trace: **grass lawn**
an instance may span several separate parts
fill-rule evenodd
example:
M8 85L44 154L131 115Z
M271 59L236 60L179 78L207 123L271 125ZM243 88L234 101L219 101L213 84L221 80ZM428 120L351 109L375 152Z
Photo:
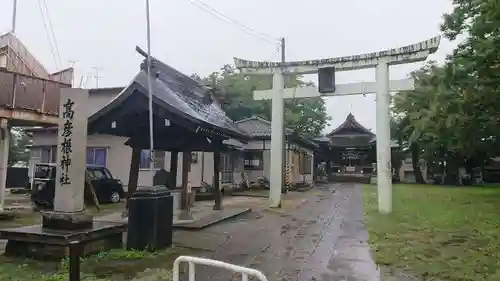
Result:
M122 280L145 281L151 280L160 281L172 280L171 272L173 261L180 255L186 255L193 254L193 250L175 247L154 253L138 251L114 250L109 252L105 252L83 259L81 263L82 273L82 281L117 281ZM68 260L66 259L59 262L43 262L3 257L0 257L0 280L5 281L68 281Z
M370 185L364 187L364 195L366 218L366 226L369 234L375 262L390 269L401 270L420 277L425 280L461 281L500 280L500 188L484 187L446 187L427 185L394 185L393 196L393 213L389 215L378 214L377 209L376 187Z

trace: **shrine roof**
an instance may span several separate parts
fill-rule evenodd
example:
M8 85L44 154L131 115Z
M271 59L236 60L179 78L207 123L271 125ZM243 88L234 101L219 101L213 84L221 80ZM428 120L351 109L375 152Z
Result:
M370 130L366 128L357 121L352 113L349 113L346 118L344 122L335 129L330 132L327 136L330 137L337 135L350 134L358 134L363 135L374 136L375 134Z
M235 123L239 129L244 131L252 137L271 137L271 122L261 117L257 116L251 116L253 117L246 118L235 122ZM293 130L289 128L285 128L285 133L288 135L293 133Z
M250 137L238 128L235 124L224 112L212 93L211 89L159 60L152 58L151 64L153 97L154 114L159 115L175 124L188 128L193 132L209 135L216 135L223 138L233 138L239 140L245 140ZM119 115L125 115L127 110L138 111L148 110L146 101L149 99L148 90L147 58L141 63L141 69L128 86L123 89L119 94L100 110L89 117L89 132L97 132L91 129L93 125L98 126L101 121L112 122L117 115L116 110L122 111ZM128 108L118 109L128 102ZM137 50L141 55L146 56L138 47ZM98 131L100 133L111 133Z
M330 137L329 145L335 147L362 147L371 146L375 143L372 142L372 136L362 135L344 135L342 136L336 136Z
M250 136L255 139L271 139L271 123L270 121L258 116L253 116L235 122L239 129L246 132ZM293 140L304 146L313 148L317 148L317 144L295 134L294 130L289 128L285 128L285 134L288 139Z
M338 135L331 137L322 136L314 139L316 143L324 145L328 145L332 147L359 147L376 146L376 135L368 136L370 135L350 134L344 134L342 135ZM394 148L399 146L396 140L391 140L390 147Z

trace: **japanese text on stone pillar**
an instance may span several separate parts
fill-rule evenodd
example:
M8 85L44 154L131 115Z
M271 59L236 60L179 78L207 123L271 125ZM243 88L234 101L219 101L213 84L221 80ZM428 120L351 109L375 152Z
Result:
M60 162L61 174L59 181L61 186L71 184L71 179L68 174L68 171L71 166L72 152L72 146L73 124L74 111L73 109L74 105L74 101L68 98L66 102L63 104L64 110L61 117L63 121L63 128L61 131L61 133L63 140L60 147L61 158Z

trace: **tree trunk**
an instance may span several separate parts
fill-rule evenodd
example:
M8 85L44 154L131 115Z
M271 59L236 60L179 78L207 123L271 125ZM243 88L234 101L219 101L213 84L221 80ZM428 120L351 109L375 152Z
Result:
M400 181L399 173L402 165L402 160L400 156L401 151L398 151L394 153L391 153L392 157L391 158L391 166L393 170L395 173L397 181L395 182L399 183ZM394 176L393 179L394 181Z
M475 162L473 158L467 158L465 162L465 169L470 181L469 184L472 185L476 184L476 179L474 170L475 166Z
M454 155L449 155L448 157L447 155L446 166L446 174L444 180L444 184L447 185L453 185L457 186L460 185L459 174L459 166L460 166L456 156Z
M426 184L426 182L423 177L422 172L420 168L420 148L418 144L419 143L413 142L411 145L412 164L415 177L416 183L422 184Z

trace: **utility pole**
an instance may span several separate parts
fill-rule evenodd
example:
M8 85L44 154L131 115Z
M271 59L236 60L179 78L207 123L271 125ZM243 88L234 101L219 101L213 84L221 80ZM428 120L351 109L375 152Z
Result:
M17 0L13 0L13 7L12 22L11 31L14 35L15 34L16 28L17 11Z
M150 144L149 142L150 148L150 168L151 176L154 180L154 173L155 175L154 168L155 164L154 149L154 137L153 114L153 95L152 88L151 65L152 61L151 56L151 31L150 8L150 1L146 0L146 28L147 50L147 75L148 73L147 79L148 93L149 101L148 99L149 119L149 134ZM183 162L183 166L185 166L185 162ZM183 158L184 158L185 153L184 151ZM184 168L183 173L184 175Z
M96 81L96 88L99 88L99 79L104 77L99 76L99 70L102 70L102 68L98 67L93 67L94 71L95 69L95 73L94 77Z
M68 61L70 65L70 69L71 68L73 69L72 80L71 84L74 85L75 80L74 73L74 67L78 61L73 60L69 60L71 61ZM81 82L80 83L81 85Z
M284 63L285 61L285 39L283 36L281 39L281 62Z
M288 156L288 152L289 151L285 150L286 142L285 132L285 128L283 125L283 132L282 130L283 140L285 140L285 144L283 146L283 161L282 159L283 166L281 170L281 171L284 176L285 172L287 174L284 178L286 183L283 184L288 184L288 180L290 180L288 173L289 169L289 163L288 163L290 160ZM281 63L285 63L286 59L285 54L285 39L283 36L281 39ZM283 83L284 85L286 80L284 75L285 74L285 70L283 70ZM283 121L284 119L284 111L283 113Z

